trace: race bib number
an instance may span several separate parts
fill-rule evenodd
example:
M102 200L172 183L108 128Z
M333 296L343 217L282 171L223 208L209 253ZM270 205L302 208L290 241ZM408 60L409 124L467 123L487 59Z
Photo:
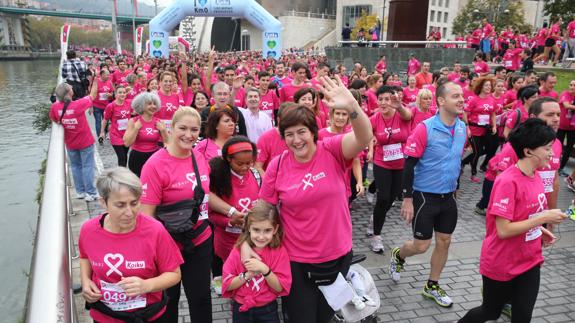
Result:
M555 175L555 171L539 171L538 173L544 185L544 192L547 193L553 192L553 186Z
M207 220L208 218L208 210L209 194L205 194L204 198L201 205L200 206L200 214L198 218L198 220Z
M146 307L146 299L144 296L140 295L132 297L128 297L122 287L116 284L110 283L104 281L100 281L101 285L101 289L102 295L101 301L113 311L124 311Z
M226 226L225 231L230 233L237 234L241 234L242 232L242 228L238 227L234 227Z
M396 160L401 159L404 157L403 155L401 143L395 143L397 144L384 145L383 148L383 154L384 152L383 160L386 161L392 161Z
M481 126L488 125L489 123L490 115L483 115L483 114L478 116L478 120L477 124Z
M128 119L118 119L117 122L118 130L122 131L127 129Z
M499 114L501 115L496 115L496 125L500 126L504 125L502 124L503 118L503 114Z
M534 240L538 238L542 235L541 227L539 226L536 227L531 229L527 232L525 236L525 240L526 242ZM540 215L540 213L537 213L530 215L529 218L535 217Z
M513 62L511 61L505 61L504 63L506 68L511 68L513 66Z
M108 93L104 92L100 93L99 94L99 100L102 101L107 101L108 99Z

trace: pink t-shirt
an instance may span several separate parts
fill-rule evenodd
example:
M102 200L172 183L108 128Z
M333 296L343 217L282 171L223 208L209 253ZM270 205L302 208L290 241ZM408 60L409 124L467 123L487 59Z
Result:
M509 89L511 90L507 90L504 95L504 104L507 105L517 100L517 91L513 89Z
M119 71L121 70L117 70L112 73L111 80L114 85L122 85L127 86L128 84L127 80L127 76L131 74L132 73L130 70L126 70L123 72Z
M198 142L194 148L194 152L195 152L202 155L206 161L208 161L215 157L218 157L222 155L221 147L218 146L212 139L206 138L205 139Z
M419 107L413 106L410 110L412 115L411 124L411 130L413 131L417 125L436 114L436 109L434 108L429 108L426 112L420 111Z
M329 130L329 127L325 127L327 128L323 128L318 131L318 140L320 141L325 139L326 138L334 137L335 136L340 135L340 133L334 133ZM351 196L351 186L350 188L351 183L350 180L353 175L351 172L351 166L350 168L346 173L346 177L345 181L346 185L346 192L347 196ZM343 133L347 133L352 131L352 128L348 126L344 129ZM363 153L364 152L360 153L358 157L362 155Z
M403 97L402 101L404 105L408 105L412 103L416 102L417 97L419 90L418 88L410 89L409 87L405 87L404 89L403 87Z
M291 269L289 261L288 253L282 245L277 248L273 248L266 247L261 250L253 250L261 256L261 261L266 264L279 280L282 290L278 293L268 285L265 277L260 273L251 280L240 287L232 291L226 291L233 279L246 270L242 262L238 248L233 248L229 256L223 265L222 276L222 296L225 298L231 298L238 303L243 305L240 308L240 312L244 312L254 307L261 307L273 301L278 297L288 295L290 291L292 282Z
M418 72L419 72L421 66L420 62L416 59L411 59L408 61L408 65L407 74L410 75L414 75Z
M280 102L294 102L294 96L297 91L303 88L310 87L310 84L306 83L302 83L301 85L297 86L296 86L291 83L286 85L285 85L280 89L279 94L280 94L279 98Z
M530 177L523 175L517 167L511 166L495 180L486 217L486 234L482 247L480 259L480 273L485 276L498 281L508 281L536 266L543 262L541 237L542 233L540 227L533 228L526 232L506 239L500 239L497 234L496 217L501 217L512 222L524 221L547 209L547 200L545 196L543 184L539 176Z
M170 95L165 95L161 90L157 92L161 102L161 108L156 112L154 116L162 120L168 129L172 128L171 127L171 123L173 116L178 109L180 105L180 98L177 93L173 93Z
M257 181L252 172L248 171L241 179L232 173L231 180L232 193L229 197L219 196L223 201L236 208L239 212L246 213L255 206L258 198L259 190L259 186ZM234 227L230 226L230 218L226 215L215 212L209 209L209 218L211 223L214 224L214 250L216 255L225 261L242 231L242 228Z
M467 87L462 87L463 94L464 98L464 105L466 109L467 107L472 100L476 97L476 94L471 90Z
M111 80L109 79L104 82L99 77L97 81L98 83L98 90L96 98L93 102L94 107L102 109L104 109L110 102L108 95L108 94L112 94L114 91Z
M405 159L403 152L404 146L411 131L411 120L406 121L400 117L399 112L395 112L391 118L386 119L379 113L373 115L370 119L374 135L377 141L374 150L373 162L377 166L393 170L403 169Z
M561 111L559 129L571 131L571 130L575 130L575 110L570 110L564 107L564 103L574 104L575 99L575 95L571 95L567 90L562 93L559 101L560 103Z
M513 49L508 49L505 53L503 57L503 65L506 69L510 70L515 71L520 68L519 67L521 62L519 55L523 50L522 48L517 48Z
M136 139L132 145L130 149L141 152L151 152L155 151L159 149L158 142L162 138L160 131L156 127L157 122L161 119L154 117L149 121L145 121L141 116L137 116L131 119L135 124L138 120L142 123L142 127L138 131Z
M288 149L277 128L269 130L265 132L258 138L257 145L258 153L257 157L257 161L263 163L263 169L266 170L269 163L273 158L279 155L284 151Z
M368 111L367 115L369 116L373 115L378 108L378 101L377 97L376 92L374 89L370 88L365 92L365 94L367 98L367 107Z
M237 89L236 90L234 102L234 106L239 107L245 107L245 98L246 92L244 88L242 87L241 87Z
M490 70L489 67L486 62L482 61L480 62L473 62L475 74L476 73L482 75L489 73Z
M528 117L528 113L525 109L522 103L516 100L516 104L512 107L512 111L509 112L507 118L505 122L505 127L512 129L514 128L517 122L517 117L518 117L516 109L520 108L521 112L521 118L518 123L523 123Z
M85 113L93 104L90 95L83 98L72 102L71 102L67 108L64 116L61 122L64 128L64 139L65 145L68 150L79 150L84 149L90 146L94 143L94 138L87 121ZM50 119L55 122L60 122L60 118L64 106L64 102L57 102L52 104L49 115Z
M107 231L102 226L101 222L102 215L90 219L83 224L79 235L79 246L80 258L89 260L92 271L91 279L102 293L101 301L113 310L126 311L134 311L161 301L162 295L161 291L146 294L134 297L127 297L123 289L116 284L124 277L138 277L144 279L154 278L166 272L174 272L183 262L181 254L173 240L159 221L139 213L136 218L136 226L134 230L128 233L118 234ZM123 321L112 318L92 308L89 312L93 320L100 322L110 322L119 323ZM165 308L151 318L157 319L165 312Z
M123 137L127 128L127 124L130 118L132 113L132 109L130 103L126 99L122 105L117 105L116 101L108 104L104 112L104 119L110 121L110 141L112 145L124 145Z
M154 205L171 204L186 199L192 199L194 196L194 189L197 184L197 179L193 167L191 157L185 158L178 158L170 155L166 149L160 149L147 160L142 169L141 178L143 190L141 202L145 204ZM202 187L205 193L204 199L200 207L200 216L194 228L198 228L208 217L209 185L209 166L205 159L199 154L195 154L195 158L197 163ZM209 226L192 241L196 246L207 240L211 235L212 232Z
M575 38L575 20L574 20L570 22L567 27L567 34L569 38Z
M546 91L540 88L539 91L539 97L550 97L555 99L559 99L559 96L557 92L553 90L549 91Z
M276 94L275 90L268 90L266 94L262 96L261 95L260 104L260 108L259 106L260 111L264 111L270 118L272 120L274 119L273 115L275 110L279 110L280 102L278 97Z
M483 98L476 96L469 103L466 107L465 110L469 124L470 131L472 136L484 136L491 127L493 121L491 115L495 110L494 101L492 97L490 96Z
M375 68L378 73L383 74L387 69L387 65L385 61L379 60L375 67Z
M336 259L348 253L352 247L352 240L351 221L345 184L345 174L352 161L343 157L342 146L343 134L319 141L314 155L311 160L305 163L298 162L291 151L287 151L271 161L267 170L260 193L260 198L267 202L280 207L280 216L284 231L284 245L289 255L291 261L306 263L320 263Z

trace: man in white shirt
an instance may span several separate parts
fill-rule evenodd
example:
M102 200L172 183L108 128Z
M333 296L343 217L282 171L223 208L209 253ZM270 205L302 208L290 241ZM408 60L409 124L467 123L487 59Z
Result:
M260 94L258 89L254 88L248 88L246 91L245 103L246 101L246 108L239 108L244 117L247 131L248 138L253 142L256 143L261 134L274 127L271 118L264 112L259 110L260 100Z

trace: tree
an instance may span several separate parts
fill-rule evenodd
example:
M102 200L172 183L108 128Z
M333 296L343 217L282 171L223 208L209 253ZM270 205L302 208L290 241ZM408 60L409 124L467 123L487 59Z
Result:
M360 29L362 29L366 32L366 36L364 36L370 40L371 40L371 36L368 37L367 32L371 29L376 28L378 24L378 19L376 15L369 15L364 11L363 10L360 17L356 20L354 28L352 30L352 39L355 39L357 34L358 33Z
M545 0L544 9L545 14L551 16L554 21L554 17L562 17L565 23L569 21L575 16L575 7L572 0Z
M511 26L516 30L523 32L530 32L532 27L525 22L522 2L518 0L469 0L465 6L456 17L453 22L453 32L456 34L464 34L469 33L474 29L481 25L481 20L486 17L496 30L501 30L507 26Z

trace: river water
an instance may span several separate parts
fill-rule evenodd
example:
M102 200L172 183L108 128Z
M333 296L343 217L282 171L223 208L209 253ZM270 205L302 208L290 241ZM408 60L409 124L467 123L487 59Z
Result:
M49 138L49 131L43 134L36 134L32 124L34 112L31 108L35 103L48 102L49 91L56 85L59 61L55 60L39 61L0 61L0 128L3 132L0 141L0 290L0 313L2 322L17 322L22 318L27 286L27 275L29 271L38 212L38 204L34 201L39 177L37 172L42 161L45 157Z

